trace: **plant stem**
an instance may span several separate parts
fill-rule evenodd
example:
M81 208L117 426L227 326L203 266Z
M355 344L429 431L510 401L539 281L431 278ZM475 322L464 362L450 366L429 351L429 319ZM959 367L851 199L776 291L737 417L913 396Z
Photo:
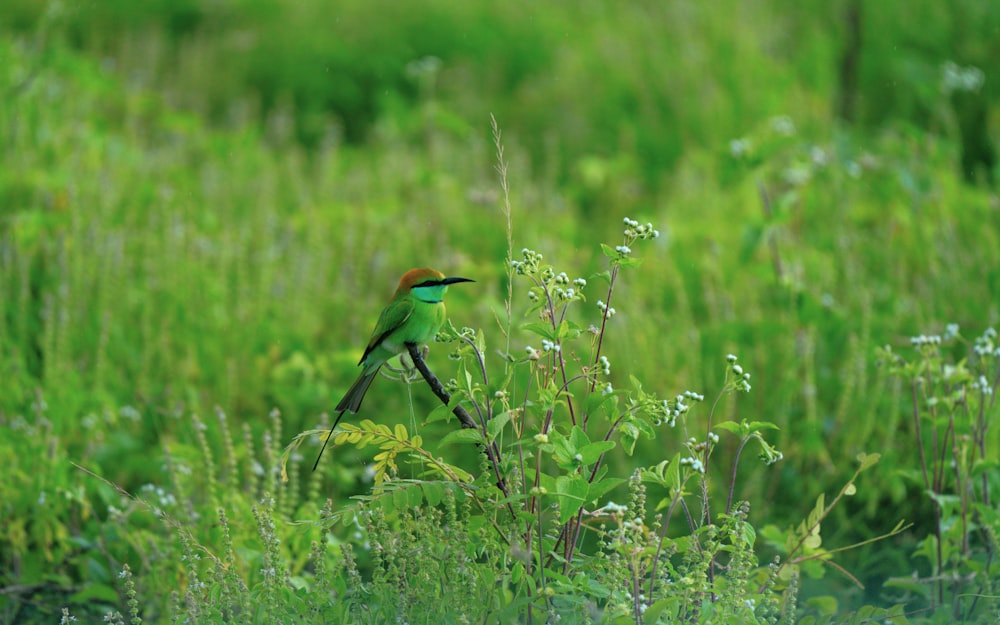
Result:
M429 369L424 361L417 344L413 343L406 343L407 350L412 359L415 366L427 382L434 394L447 406L450 401L450 396L436 377ZM494 471L498 487L507 499L506 505L512 517L516 517L510 498L511 493L501 470L499 449L495 442L487 442L483 442L483 449ZM470 414L460 405L456 405L452 410L464 428L475 429L480 429L485 441L487 433L484 427L477 426Z

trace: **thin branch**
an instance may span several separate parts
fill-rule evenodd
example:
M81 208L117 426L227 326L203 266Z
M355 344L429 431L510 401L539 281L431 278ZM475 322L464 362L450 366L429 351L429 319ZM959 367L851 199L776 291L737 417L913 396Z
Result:
M449 405L451 398L440 381L428 368L420 352L418 344L413 343L406 343L407 350L415 366L424 378L433 392L445 405ZM483 449L494 471L498 487L507 499L507 505L512 517L516 516L510 499L511 493L500 468L500 455L498 446L493 442L483 442ZM488 433L477 425L471 415L460 405L456 405L451 409L461 423L463 428L472 429L480 429L485 440Z

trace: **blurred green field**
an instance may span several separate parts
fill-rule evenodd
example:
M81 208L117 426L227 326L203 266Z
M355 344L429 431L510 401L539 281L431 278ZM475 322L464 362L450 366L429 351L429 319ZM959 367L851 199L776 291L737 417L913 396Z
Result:
M867 585L863 591L836 574L802 584L805 596L836 595L844 608L889 601L881 583L915 571L910 555L935 523L919 482L908 387L877 365L877 348L909 349L910 337L959 325L963 339L947 349L960 360L972 338L1000 322L1000 202L983 169L967 181L961 167L971 148L965 111L985 110L977 146L996 144L1000 9L980 2L865 4L851 123L837 117L850 2L630 2L536 3L199 1L77 5L14 0L0 31L0 451L8 466L0 493L0 621L52 623L62 605L115 604L114 575L126 560L139 577L162 573L154 544L170 534L149 516L129 539L111 519L120 494L72 465L80 465L131 492L170 485L168 465L212 451L218 461L228 446L213 414L223 412L248 466L257 452L273 459L297 432L318 425L352 380L372 323L405 269L424 265L477 280L448 294L451 320L499 336L495 319L507 293L507 240L489 115L501 124L510 184L514 249L531 248L571 276L589 277L605 268L599 243L619 243L623 217L652 222L662 233L617 291L607 354L624 389L632 372L665 398L688 389L714 396L722 384L724 354L734 353L753 376L753 393L721 407L723 418L771 421L781 429L769 438L785 455L777 466L742 464L736 496L751 502L751 522L785 527L803 519L820 493L836 491L851 476L858 452L883 456L824 527L824 545L847 545L887 531L903 518L915 526L901 537L838 555L836 561ZM321 474L280 500L288 520L316 514L324 499L367 493L365 450L340 450ZM408 395L421 415L435 406L427 390L380 381L364 406L368 418L409 424ZM269 479L246 473L243 490L223 496L244 513ZM655 464L664 454L658 443L642 441L635 457L614 457L622 466ZM970 106L946 66L975 82L977 67L986 77ZM432 345L429 362L444 377L451 361ZM453 426L434 422L421 430L425 441L443 436ZM520 351L538 337L514 334L511 351ZM515 285L514 310L528 307L523 285ZM1000 442L995 428L986 441L994 459ZM595 290L584 308L599 320ZM311 448L295 465L311 468ZM162 584L181 589L183 575Z

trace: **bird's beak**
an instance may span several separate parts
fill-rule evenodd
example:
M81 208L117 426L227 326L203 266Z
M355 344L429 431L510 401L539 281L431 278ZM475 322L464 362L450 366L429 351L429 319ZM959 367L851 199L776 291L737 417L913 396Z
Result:
M462 277L447 277L441 280L441 284L445 285L449 285L457 283L468 282L474 282L474 280Z

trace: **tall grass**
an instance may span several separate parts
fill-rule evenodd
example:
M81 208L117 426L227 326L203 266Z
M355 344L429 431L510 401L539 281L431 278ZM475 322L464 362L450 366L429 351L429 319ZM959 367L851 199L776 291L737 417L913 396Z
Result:
M426 98L380 116L363 148L339 143L335 132L309 152L290 139L302 113L292 102L261 112L252 93L230 102L225 130L150 90L141 73L165 59L152 43L119 69L85 59L54 40L3 38L0 42L0 133L0 416L3 456L14 459L1 489L4 584L38 580L56 570L64 586L115 570L78 546L100 532L112 494L67 464L75 461L131 489L164 479L165 447L191 435L190 414L210 415L217 404L257 440L272 424L261 417L277 406L285 417L285 434L312 427L349 380L371 321L403 269L424 264L475 277L481 291L456 291L448 302L471 325L490 328L507 292L505 220L498 210L487 110L476 95ZM676 389L719 386L718 354L738 351L759 389L725 417L759 416L780 426L776 441L787 457L776 475L742 467L737 498L769 503L759 513L780 527L802 517L801 497L843 485L858 451L881 452L883 460L872 472L881 486L833 512L834 538L855 539L886 530L899 516L917 519L925 530L933 512L899 468L913 466L906 387L875 367L874 348L955 323L974 329L1000 323L1000 220L995 195L961 185L953 173L957 148L948 140L900 125L872 135L822 130L811 94L790 82L770 100L708 100L661 85L639 98L586 103L595 107L684 112L698 137L682 151L651 154L641 144L645 116L593 131L608 148L595 154L574 131L583 123L572 114L579 92L523 86L518 101L569 113L518 120L507 132L511 204L524 213L514 220L513 238L593 274L601 269L596 244L627 214L655 221L664 234L648 252L642 280L623 284L616 324L609 328L608 358L661 377ZM610 45L588 51L576 68L626 68L610 92L626 95L645 70L635 51ZM364 456L352 451L326 476L337 500L358 491ZM899 550L847 564L876 586L906 563ZM387 382L371 410L387 423L403 411L404 395ZM647 5L620 18L651 38ZM722 73L730 82L771 84L765 63L758 74ZM611 25L587 21L588 35L602 41ZM736 38L727 54L742 58L753 43ZM639 441L638 458L659 458L659 448ZM707 71L694 56L685 80ZM432 406L429 395L414 390L418 407ZM448 429L432 423L424 436L442 436ZM984 444L996 449L996 428ZM219 440L206 443L221 458Z

